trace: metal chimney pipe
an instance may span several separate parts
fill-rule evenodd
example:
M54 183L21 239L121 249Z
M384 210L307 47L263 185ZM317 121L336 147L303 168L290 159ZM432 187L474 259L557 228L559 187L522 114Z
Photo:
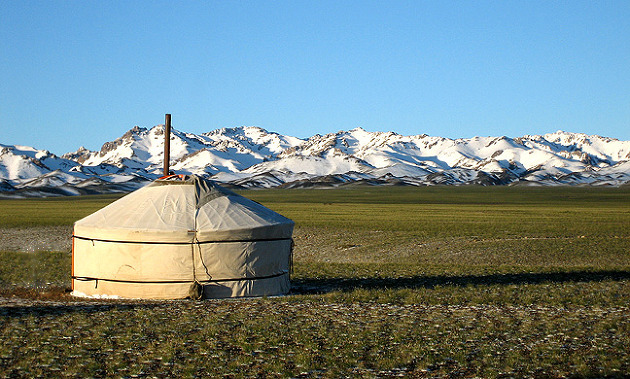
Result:
M164 147L164 170L163 175L167 177L170 173L169 167L170 159L170 145L171 123L171 114L165 114L165 125L164 136L165 140Z

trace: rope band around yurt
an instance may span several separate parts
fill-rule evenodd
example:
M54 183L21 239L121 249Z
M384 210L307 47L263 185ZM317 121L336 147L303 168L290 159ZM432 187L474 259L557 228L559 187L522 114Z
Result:
M91 277L71 276L72 279L82 281L102 281L120 283L147 284L180 284L191 283L191 280L165 281L145 281L123 280L117 279L99 278ZM228 282L237 281L260 280L269 279L279 277L283 275L287 275L289 271L284 271L277 274L263 276L240 278L218 279L198 280L199 283L213 283Z
M274 238L258 239L236 240L200 241L195 237L193 242L172 242L150 241L145 242L110 240L84 237L73 235L72 238L94 242L133 244L162 245L191 245L191 250L193 263L195 259L195 246L197 246L200 261L203 266L208 279L198 280L195 265L192 265L193 277L191 288L189 290L189 297L195 299L201 299L203 295L202 284L213 283L242 281L261 280L274 278L286 275L291 276L293 269L293 256L294 242L293 238ZM289 270L276 274L264 276L241 278L217 279L212 279L201 253L201 245L205 244L263 242L273 242L276 241L291 241L289 261ZM98 282L102 281L118 283L147 284L178 284L191 283L191 280L175 281L142 281L101 278L78 276L72 275L71 278L80 281L95 281L95 288L98 288Z
M292 240L292 238L268 238L252 239L230 240L215 240L205 241L183 242L174 242L152 241L134 241L114 240L100 239L96 238L84 237L73 235L72 238L89 241L96 242L118 243L131 244L165 245L196 245L217 243L235 243L258 242L272 242L277 241Z

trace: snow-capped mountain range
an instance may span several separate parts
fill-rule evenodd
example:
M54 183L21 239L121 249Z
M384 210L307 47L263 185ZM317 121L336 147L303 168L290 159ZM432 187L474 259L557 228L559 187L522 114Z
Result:
M236 188L277 187L307 187L336 186L361 183L367 184L430 185L442 184L453 185L477 184L486 185L605 185L618 186L630 182L630 142L594 135L562 132L540 135L529 135L517 138L499 137L477 137L466 139L453 139L423 135L405 136L390 132L369 132L360 128L302 139L267 131L256 126L219 129L198 135L172 129L170 167L175 173L202 175ZM27 196L67 195L134 190L162 175L163 160L164 126L160 125L148 129L135 126L115 141L106 142L98 152L82 148L59 157L47 151L24 146L0 145L0 195L20 197Z

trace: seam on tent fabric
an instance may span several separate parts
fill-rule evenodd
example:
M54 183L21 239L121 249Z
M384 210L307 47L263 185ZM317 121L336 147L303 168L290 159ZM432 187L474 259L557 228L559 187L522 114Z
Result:
M198 204L199 204L199 181L193 181L194 185L195 205L195 210L193 214L193 232L194 230L193 240L191 246L191 259L193 279L193 284L191 289L196 286L200 287L199 283L196 276L195 251L195 245L194 243L196 239L198 243L199 242L197 238L197 217L199 210ZM200 295L202 296L202 290Z
M208 268L203 259L200 243L197 239L195 235L195 240L197 240L195 243L197 246L197 247L199 254L200 261L204 268L206 274L211 280L212 276L209 273Z
M77 236L74 235L71 237L83 240L91 241L115 243L145 244L153 244L176 245L203 244L218 243L232 243L255 242L271 242L276 241L291 240L291 238L280 238L258 239L236 240L219 240L207 241L185 242L172 242L150 241L130 241L110 240Z
M195 259L194 260L195 256L195 248L194 239L193 242L191 244L191 258L193 281L193 283L198 283L196 276Z
M191 282L190 280L176 281L142 281L124 280L101 278L88 277L72 276L71 278L75 280L84 281L104 281L122 283L147 284L176 284L180 283L182 284ZM274 278L284 275L288 274L288 271L284 271L274 275L245 278L216 279L202 280L197 281L200 283L211 283L235 281L260 280Z
M289 276L290 278L292 274L293 276L293 260L294 252L295 242L293 238L291 238L291 243L289 255Z
M195 245L196 245L198 252L200 261L204 268L206 274L209 279L212 279L212 276L209 274L208 269L203 259L200 242L197 237L198 230L197 226L197 222L198 214L200 209L198 206L195 210L193 222L194 226L194 232L193 243L191 247L192 248L192 252L193 276L194 282L198 282L196 276L196 271L194 259L194 255Z

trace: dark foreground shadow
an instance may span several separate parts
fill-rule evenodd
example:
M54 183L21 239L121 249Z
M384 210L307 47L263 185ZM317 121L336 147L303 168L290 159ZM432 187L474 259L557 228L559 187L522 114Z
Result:
M452 286L463 287L471 285L500 285L554 283L579 282L599 282L607 280L619 281L624 280L630 280L630 271L614 271L587 271L565 272L534 273L476 275L452 276L439 275L435 276L419 276L396 278L379 277L367 278L312 278L293 279L291 294L322 294L334 291L351 291L357 289L430 289L440 286Z
M71 295L72 291L70 287L51 286L42 288L32 287L0 287L0 317L21 317L27 315L43 316L48 315L60 315L72 313L86 313L133 310L138 309L149 309L172 306L188 300L172 300L168 301L152 300L106 299L98 299L75 297Z
M619 281L630 280L630 271L617 270L607 271L586 271L564 272L475 275L451 276L442 275L430 276L419 276L396 278L381 277L361 278L304 278L292 280L292 288L290 294L296 295L305 294L323 294L335 291L349 292L358 289L430 289L440 286L464 287L472 285L517 285L551 283ZM86 313L133 310L140 309L169 308L176 304L189 302L190 300L153 301L113 300L83 300L71 297L68 293L56 294L51 298L31 294L32 290L28 294L0 292L5 301L0 300L0 317L22 317L30 315L42 316L47 315L60 315L74 313Z
M41 303L30 303L27 301L21 301L17 304L4 304L0 305L0 318L7 317L15 317L19 318L31 315L38 316L57 315L61 316L66 314L81 313L89 314L98 312L119 311L165 307L165 303L145 302L140 301L127 303L120 303L120 300L111 300L107 303L97 303L89 301L81 302L57 302L49 304Z

